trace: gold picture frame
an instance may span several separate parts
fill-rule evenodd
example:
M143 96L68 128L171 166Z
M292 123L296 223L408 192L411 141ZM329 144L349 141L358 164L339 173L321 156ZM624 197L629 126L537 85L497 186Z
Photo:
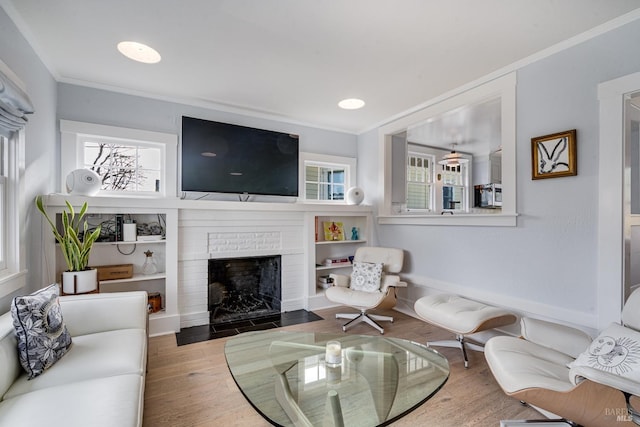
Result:
M532 180L540 179L573 176L577 175L576 136L576 129L533 138L531 139L532 161Z

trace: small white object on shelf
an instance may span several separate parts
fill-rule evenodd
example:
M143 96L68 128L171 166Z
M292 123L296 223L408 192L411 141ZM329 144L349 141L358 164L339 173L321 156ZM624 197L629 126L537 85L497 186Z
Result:
M123 226L123 241L128 242L135 242L136 240L136 236L137 232L136 225L135 223L124 223Z
M333 285L333 278L332 278L328 275L320 275L322 276L318 276L317 285L319 288L323 289L327 289Z
M72 195L94 196L99 192L101 184L100 176L94 171L87 169L76 169L69 173L66 178L66 188L68 193Z
M352 187L347 191L346 196L346 200L347 204L352 205L358 205L362 203L364 199L364 192L361 188L357 187Z
M147 275L154 274L157 272L157 267L155 261L153 257L153 252L149 250L148 250L144 252L144 253L146 257L142 269L143 274Z

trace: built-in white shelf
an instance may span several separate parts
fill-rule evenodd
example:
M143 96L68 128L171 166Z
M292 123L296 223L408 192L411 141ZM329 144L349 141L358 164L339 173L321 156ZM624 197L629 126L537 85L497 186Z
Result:
M143 281L161 279L166 279L166 273L157 273L155 274L147 274L149 275L141 274L134 274L131 278L115 279L104 280L100 281L100 284L128 283L138 282Z
M45 199L45 206L50 216L59 215L66 207L66 200L76 207L87 201L89 206L88 212L94 219L88 218L90 224L101 216L113 217L117 214L126 214L139 223L150 223L161 222L165 232L164 239L157 236L152 240L147 240L144 236L138 236L139 240L131 241L113 241L95 242L89 260L89 265L109 265L132 264L134 273L131 278L106 280L100 281L100 292L115 292L143 290L149 293L160 293L163 310L149 315L149 336L179 332L180 326L180 316L178 310L178 209L167 200L163 201L140 199L85 197L66 195L47 195ZM60 250L54 239L45 239L45 250L50 255L44 258L55 261L46 264L45 269L51 283L57 281L66 266ZM142 267L146 259L145 251L152 250L159 273L147 275L142 274Z
M353 266L352 265L349 261L349 263L337 263L330 266L317 266L316 269L317 271L326 270L330 270L348 267L349 267Z
M45 196L45 205L51 216L60 213L69 201L74 207L88 201L90 215L111 215L119 213L135 216L160 214L166 216L166 240L123 242L95 242L90 265L133 264L136 276L130 279L113 280L100 282L106 292L118 292L138 289L161 293L163 311L150 314L150 336L178 332L179 328L206 324L209 320L206 299L207 275L206 264L209 258L281 254L286 260L287 268L283 270L282 311L290 311L304 308L312 310L333 305L324 296L324 290L316 289L317 277L342 268L331 266L324 271L315 269L316 265L327 258L352 256L358 246L372 243L372 206L326 203L281 203L197 200L182 200L176 197L161 198L87 197L64 194L53 194ZM280 246L271 250L208 252L209 234L235 232L242 233L269 232L280 232ZM361 240L317 241L317 225L324 220L343 221L346 238L351 237L351 227L358 227ZM44 244L47 257L43 257L43 269L52 284L65 267L54 241L49 234L45 234ZM164 271L163 276L140 276L145 257L143 253L148 249L153 251L158 268Z
M309 240L314 243L310 248L309 255L309 271L307 302L306 308L312 310L336 305L325 298L325 289L317 285L319 277L334 272L345 274L352 268L352 262L344 262L328 265L324 265L325 259L347 258L353 256L359 247L366 246L372 237L372 217L370 212L361 210L362 206L358 206L353 210L319 210L308 216ZM340 223L346 240L324 240L324 226L325 222L333 222ZM359 238L355 240L348 239L353 228L357 229Z
M160 240L148 240L128 241L124 241L102 242L96 242L93 244L99 246L106 245L104 246L110 245L114 246L119 245L152 245L166 243L166 240L162 239Z
M340 244L348 244L361 243L365 243L368 241L364 240L337 240L335 241L315 241L316 245Z
M149 318L152 319L158 319L167 317L167 314L164 308L154 313L149 313Z

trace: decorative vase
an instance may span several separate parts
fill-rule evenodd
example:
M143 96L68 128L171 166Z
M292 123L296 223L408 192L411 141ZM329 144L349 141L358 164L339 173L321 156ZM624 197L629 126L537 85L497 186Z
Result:
M97 269L91 268L80 271L66 271L62 273L62 294L81 294L98 291L98 273Z
M147 256L144 263L142 267L142 270L143 274L148 275L153 274L157 272L157 267L155 261L153 257L153 252L149 250L143 253Z
M352 187L347 191L346 196L346 200L347 204L352 205L358 205L363 202L364 198L364 193L362 189L358 187Z

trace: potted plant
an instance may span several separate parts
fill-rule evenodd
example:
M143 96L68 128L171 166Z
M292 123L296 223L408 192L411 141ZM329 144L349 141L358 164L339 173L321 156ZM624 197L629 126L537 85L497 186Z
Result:
M78 214L69 202L65 201L67 209L62 212L62 227L60 232L55 223L48 215L44 207L42 196L36 196L36 206L50 225L52 232L60 247L67 265L68 270L62 273L62 292L66 294L75 294L92 292L98 289L97 269L88 268L89 257L93 244L100 235L100 225L91 232L85 218L88 207L87 201L83 204Z

